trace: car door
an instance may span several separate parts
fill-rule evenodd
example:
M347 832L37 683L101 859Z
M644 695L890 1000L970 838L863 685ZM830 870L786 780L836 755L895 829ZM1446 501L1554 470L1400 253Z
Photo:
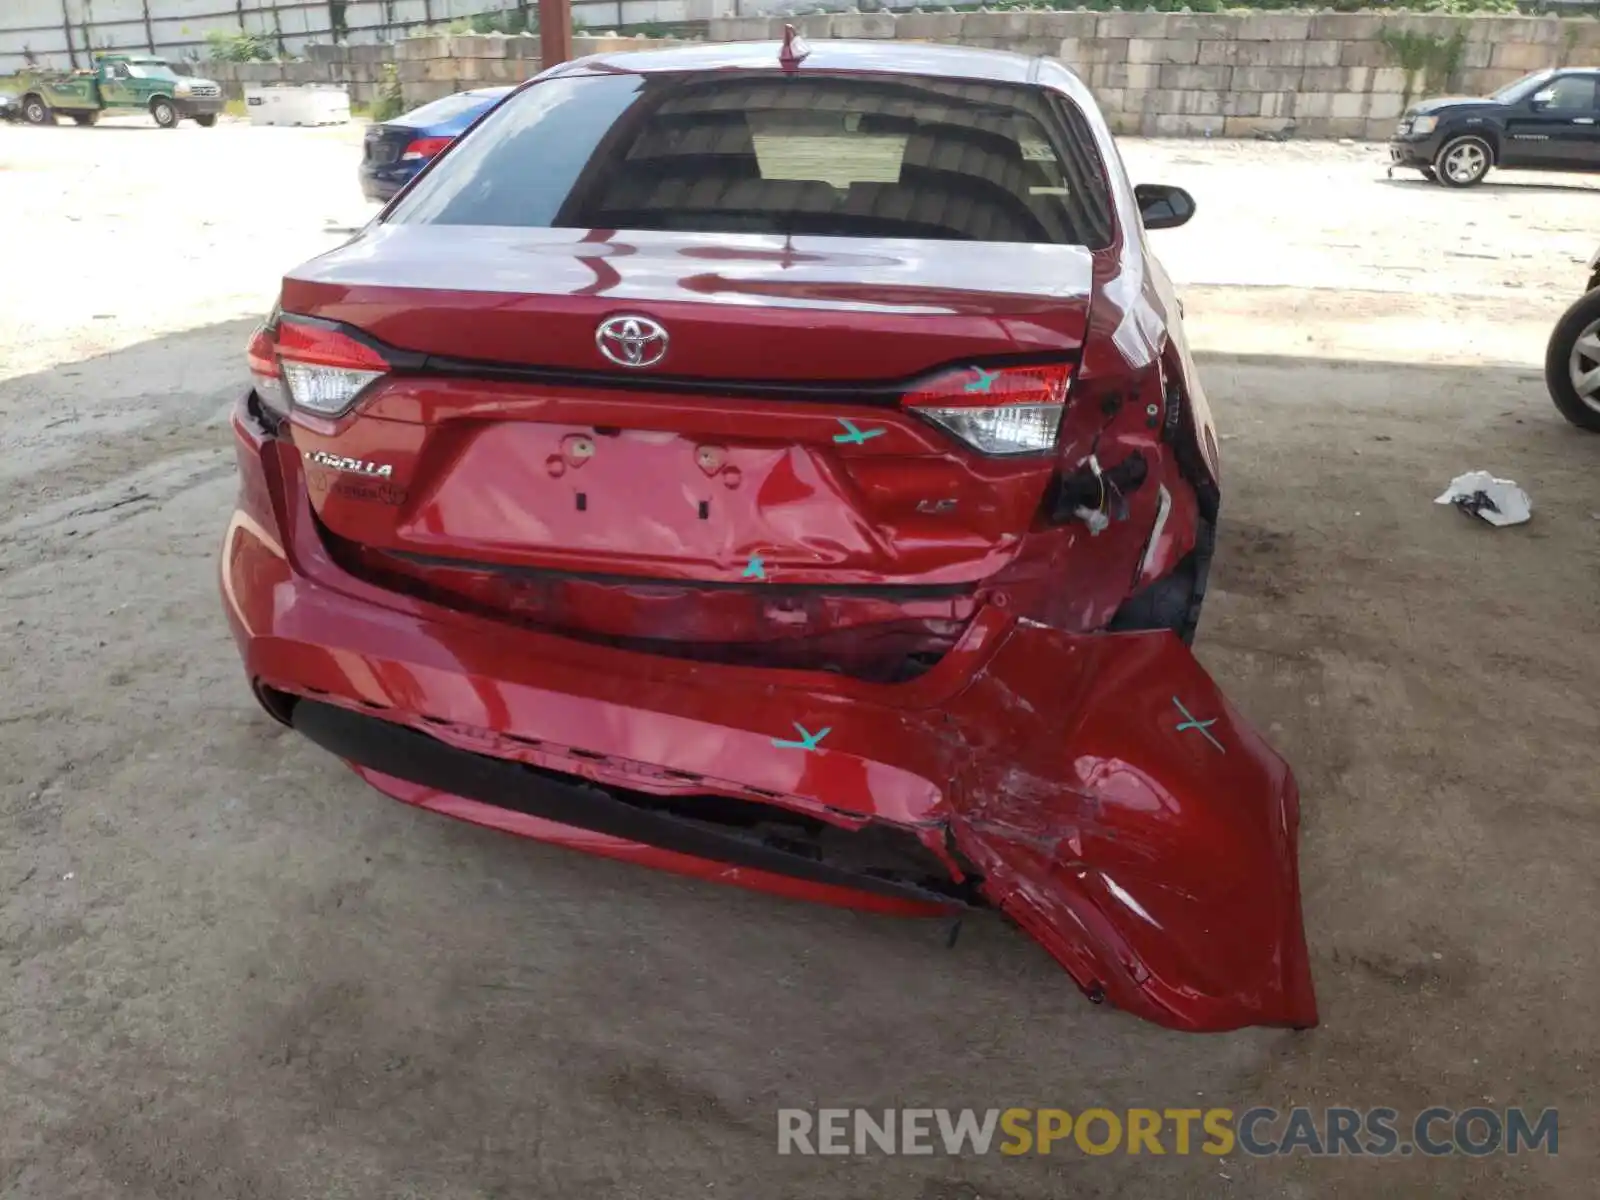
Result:
M125 107L132 106L137 102L132 90L131 73L125 63L113 63L102 68L100 75L100 91L103 103L109 107Z
M1600 109L1597 105L1597 72L1580 71L1559 73L1513 113L1507 124L1508 144L1502 157L1504 165L1559 170L1600 170Z

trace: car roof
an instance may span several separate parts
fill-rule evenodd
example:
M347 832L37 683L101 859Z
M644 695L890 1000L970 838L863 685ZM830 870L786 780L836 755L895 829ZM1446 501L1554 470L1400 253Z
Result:
M1069 69L1054 60L1004 51L924 43L806 39L809 52L797 68L798 75L811 71L889 72L1003 83L1060 82L1046 77L1058 72L1075 79ZM739 43L698 43L656 50L596 54L559 65L546 75L616 72L641 73L745 69L778 69L782 41Z

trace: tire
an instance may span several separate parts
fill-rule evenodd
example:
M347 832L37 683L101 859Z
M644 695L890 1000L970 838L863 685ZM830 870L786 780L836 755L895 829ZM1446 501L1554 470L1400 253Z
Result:
M1462 188L1474 186L1482 181L1493 163L1493 150L1487 142L1479 137L1468 135L1452 139L1443 145L1435 158L1433 166L1437 181L1447 187Z
M39 96L31 94L23 97L22 104L22 111L24 122L35 125L46 125L55 123L54 114Z
M150 112L158 127L166 129L175 128L179 120L177 109L171 101L165 98L158 97L150 103Z
M81 127L87 127L94 126L97 122L99 116L98 112L85 112L83 113L75 112L70 114L72 121Z
M1545 372L1547 388L1555 405L1569 422L1588 431L1600 433L1600 291L1592 291L1571 305L1556 324L1547 347Z
M204 128L210 128L215 126L217 122L217 114L197 114L193 119L196 124Z

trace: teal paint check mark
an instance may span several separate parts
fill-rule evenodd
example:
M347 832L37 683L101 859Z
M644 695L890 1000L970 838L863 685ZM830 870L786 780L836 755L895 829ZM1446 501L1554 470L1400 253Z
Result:
M981 368L975 367L971 368L977 373L978 378L967 383L964 388L965 393L989 393L995 381L1002 372L998 369L986 372Z
M1176 731L1181 732L1191 728L1196 730L1210 743L1221 752L1225 754L1225 749L1219 741L1209 731L1211 726L1215 724L1218 718L1202 721L1197 720L1176 697L1172 697L1172 702L1187 720L1176 725Z
M802 725L796 722L793 727L800 733L801 737L799 741L776 738L772 739L772 745L777 748L788 748L806 750L815 750L822 739L826 737L831 731L831 727L826 727L814 734L809 731Z
M837 418L840 424L845 427L846 432L834 435L833 439L836 443L847 444L859 444L870 438L882 435L888 431L883 428L861 430L848 419Z
M766 574L762 558L758 555L752 555L747 566L741 576L745 578L766 579Z

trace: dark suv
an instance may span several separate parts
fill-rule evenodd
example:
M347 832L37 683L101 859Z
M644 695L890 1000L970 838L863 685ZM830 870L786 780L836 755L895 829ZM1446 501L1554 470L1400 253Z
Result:
M1492 167L1532 170L1600 172L1600 69L1548 69L1527 75L1485 98L1437 98L1413 106L1404 115L1390 143L1391 167L1418 168L1426 178L1454 188L1477 185Z

